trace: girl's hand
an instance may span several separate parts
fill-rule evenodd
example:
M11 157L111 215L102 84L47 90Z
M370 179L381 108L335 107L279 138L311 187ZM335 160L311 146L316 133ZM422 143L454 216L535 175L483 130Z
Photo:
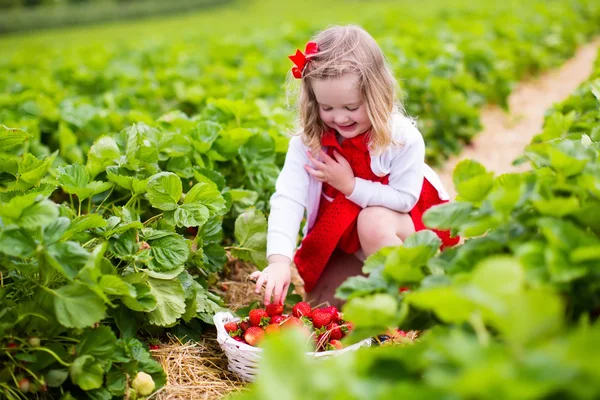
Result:
M317 180L327 183L344 194L345 196L349 196L354 191L355 179L351 166L345 158L334 149L334 159L321 150L320 155L323 161L316 160L309 151L308 158L314 166L314 168L308 165L304 166L306 171Z
M255 271L250 276L251 279L256 279L256 284L255 293L259 293L263 285L266 285L264 297L264 306L270 304L271 297L273 297L273 304L283 304L286 298L291 278L290 265L290 261L279 261L271 263L262 271Z

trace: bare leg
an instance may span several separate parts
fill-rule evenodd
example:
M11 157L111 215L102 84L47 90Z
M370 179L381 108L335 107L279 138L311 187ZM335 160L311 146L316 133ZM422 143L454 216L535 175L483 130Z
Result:
M341 251L336 249L332 255L324 271L312 291L306 293L306 301L310 303L313 307L326 302L330 305L335 306L339 309L344 302L334 297L336 289L350 276L363 275L362 270L363 262L351 254L346 254Z
M357 226L358 234L362 249L367 257L384 247L401 245L406 238L415 232L414 224L410 216L405 213L401 213L382 207L367 207L359 214Z

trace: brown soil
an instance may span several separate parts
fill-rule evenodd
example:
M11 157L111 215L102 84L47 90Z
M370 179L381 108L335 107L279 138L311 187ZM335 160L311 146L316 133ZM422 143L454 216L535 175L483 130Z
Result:
M529 168L528 163L513 167L512 162L522 154L523 150L530 142L534 135L540 132L543 126L544 114L552 105L569 97L575 89L591 75L600 43L600 37L595 40L579 48L574 57L557 69L549 71L533 79L519 83L510 96L508 101L510 113L507 113L498 106L488 106L484 108L481 118L483 129L474 139L472 143L463 150L461 154L448 160L443 167L437 170L445 187L453 199L456 194L452 180L452 172L460 160L469 159L476 160L498 175L504 173L524 171Z

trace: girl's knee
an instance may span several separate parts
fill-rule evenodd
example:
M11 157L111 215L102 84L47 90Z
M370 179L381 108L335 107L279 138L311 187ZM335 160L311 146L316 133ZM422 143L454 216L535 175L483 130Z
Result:
M366 207L359 214L357 222L357 229L359 237L361 241L366 240L370 242L376 242L388 236L395 234L395 228L393 223L390 219L389 210L382 207Z

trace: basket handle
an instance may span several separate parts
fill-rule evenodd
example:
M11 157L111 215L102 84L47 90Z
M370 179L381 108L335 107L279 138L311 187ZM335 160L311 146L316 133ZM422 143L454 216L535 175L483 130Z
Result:
M213 319L217 332L217 340L219 343L223 343L226 337L230 337L226 333L224 326L224 321L228 321L234 318L230 312L218 312L214 315Z

